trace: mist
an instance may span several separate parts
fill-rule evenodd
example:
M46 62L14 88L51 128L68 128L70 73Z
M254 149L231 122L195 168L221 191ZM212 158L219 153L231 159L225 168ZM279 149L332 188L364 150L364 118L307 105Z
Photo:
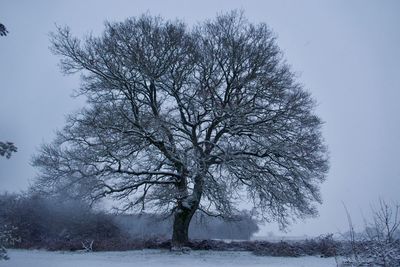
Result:
M323 204L318 206L319 218L299 220L287 229L289 235L316 235L347 230L343 203L352 211L354 221L362 225L363 217L368 217L370 205L380 197L393 201L400 201L398 192L400 171L398 161L400 125L398 98L400 81L399 65L400 53L397 46L400 41L399 18L397 12L400 7L398 1L387 1L383 3L359 1L338 1L332 2L310 1L295 3L284 1L228 1L193 3L178 1L153 1L148 3L124 1L111 4L104 1L66 2L38 1L3 1L0 13L0 22L6 26L10 33L0 40L1 62L0 133L1 141L13 141L19 149L9 160L0 158L1 192L18 192L27 190L38 172L30 164L31 158L41 144L53 139L55 131L62 128L65 123L65 116L85 105L85 99L81 97L75 98L70 97L80 84L79 75L66 77L61 74L58 67L58 58L50 54L48 33L55 30L55 25L68 25L76 35L83 36L90 32L98 34L103 30L105 20L118 21L147 12L170 19L180 19L192 25L215 16L219 12L235 9L242 9L251 22L266 22L277 35L277 42L283 51L288 62L297 73L300 81L318 102L317 113L324 120L323 133L330 151L330 170L326 181L321 188ZM266 223L259 234L264 235L271 230L278 234L278 226Z

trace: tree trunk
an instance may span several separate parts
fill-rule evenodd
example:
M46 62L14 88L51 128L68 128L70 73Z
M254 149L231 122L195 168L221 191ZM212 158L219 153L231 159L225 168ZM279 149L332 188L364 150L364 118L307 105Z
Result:
M199 206L202 194L203 181L200 174L195 177L195 183L192 194L181 199L177 201L177 205L174 216L172 242L171 249L175 249L179 250L188 245L189 239L189 226L192 218ZM182 187L184 192L184 196L187 192L186 179Z
M183 207L179 204L178 207L174 215L173 230L172 241L172 249L180 249L185 246L187 246L189 239L188 237L189 233L189 228L190 222L195 212L195 209L190 209Z

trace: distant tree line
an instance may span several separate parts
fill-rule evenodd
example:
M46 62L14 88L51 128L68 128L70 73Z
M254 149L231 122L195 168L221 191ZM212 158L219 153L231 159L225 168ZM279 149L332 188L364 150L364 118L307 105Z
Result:
M172 226L172 220L163 218L158 215L148 214L140 215L117 215L95 210L89 205L81 201L54 197L46 197L36 194L9 194L5 193L0 196L0 230L7 232L18 242L11 244L4 244L5 247L30 248L43 248L53 250L79 250L85 248L85 244L90 244L93 240L93 249L104 250L116 250L136 248L143 246L137 243L152 239L163 240L165 241L170 238L168 234ZM258 229L256 222L243 212L243 215L226 222L217 218L206 218L197 214L191 229L191 237L197 239L249 239Z
M244 212L242 214L226 220L216 217L210 217L199 212L194 215L194 217L189 229L189 234L191 239L226 239L249 240L253 234L259 230L257 223L251 217L248 213ZM116 217L116 220L121 229L124 229L131 237L138 238L151 238L158 237L169 238L173 222L171 217L166 218L161 215L153 214L146 214L138 215L125 215Z

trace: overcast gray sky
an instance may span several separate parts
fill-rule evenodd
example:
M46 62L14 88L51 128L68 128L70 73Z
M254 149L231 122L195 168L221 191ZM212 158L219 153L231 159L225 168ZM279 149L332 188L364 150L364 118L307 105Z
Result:
M0 192L26 190L35 175L35 171L29 164L32 155L41 143L51 141L55 131L63 126L65 115L83 106L85 101L69 97L79 85L79 76L62 76L57 65L59 59L50 53L48 33L55 30L55 24L70 26L74 35L83 36L86 32L101 33L105 20L118 21L147 12L151 14L173 19L178 18L190 24L214 17L218 13L242 8L250 22L266 22L278 34L278 43L299 79L312 94L319 104L316 112L326 121L323 131L330 150L331 166L327 181L322 185L323 204L319 208L320 214L318 218L300 221L289 229L289 235L313 235L344 230L347 224L342 202L352 211L355 223L362 223L362 212L366 217L371 204L381 197L391 201L400 201L400 44L400 1L362 1L345 0L341 1L287 1L283 0L269 1L208 1L103 1L95 0L35 1L1 0L0 5L0 20L9 30L9 35L0 39L0 140L14 141L19 151L10 159L0 158ZM263 231L276 230L275 226L266 224Z

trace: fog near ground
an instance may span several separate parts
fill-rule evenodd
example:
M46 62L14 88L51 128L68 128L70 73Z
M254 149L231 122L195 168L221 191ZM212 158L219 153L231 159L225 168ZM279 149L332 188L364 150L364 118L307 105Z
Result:
M41 143L50 141L54 136L54 131L64 125L64 116L84 105L84 100L71 98L72 91L79 86L79 77L64 77L57 68L58 58L50 54L48 35L57 25L69 25L73 33L80 36L91 31L95 34L102 32L104 20L118 21L147 12L170 19L179 18L190 24L215 16L217 12L229 11L236 8L243 9L247 18L253 22L266 22L278 35L278 42L288 61L299 75L299 79L311 92L319 104L317 112L325 122L324 133L331 155L331 169L327 180L322 186L323 205L319 207L321 217L292 225L289 235L314 235L346 229L346 223L343 202L353 214L355 221L362 223L362 213L367 217L370 204L380 197L395 201L400 201L398 193L400 172L397 153L400 149L400 122L398 101L400 94L400 52L398 48L400 33L398 12L400 5L398 1L298 1L203 1L199 2L179 1L119 1L114 3L103 1L6 1L0 3L0 20L9 30L9 36L0 38L0 73L1 85L0 108L0 140L14 141L19 150L10 160L0 159L1 191L17 191L26 189L35 174L35 170L29 165L30 157ZM262 233L272 230L276 231L276 226L266 225Z

